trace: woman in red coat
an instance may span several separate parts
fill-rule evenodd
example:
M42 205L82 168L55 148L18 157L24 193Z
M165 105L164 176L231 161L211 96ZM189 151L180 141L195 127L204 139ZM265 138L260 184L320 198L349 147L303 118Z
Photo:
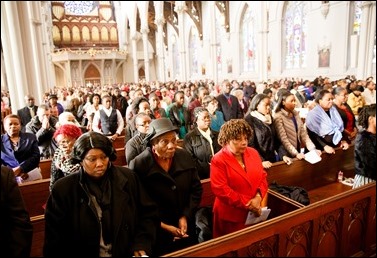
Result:
M215 196L215 200L213 210L213 237L215 238L245 228L245 222L249 211L254 212L257 216L261 216L261 203L263 198L266 194L268 189L267 176L262 165L262 161L257 151L253 148L247 146L249 139L253 135L252 130L248 123L243 119L231 119L222 126L218 137L218 141L222 148L219 152L215 154L211 162L210 175L212 190Z

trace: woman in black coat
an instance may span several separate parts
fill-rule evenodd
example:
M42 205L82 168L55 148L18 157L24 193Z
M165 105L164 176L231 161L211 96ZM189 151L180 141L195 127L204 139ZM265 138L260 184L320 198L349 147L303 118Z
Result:
M168 118L160 118L152 121L149 128L147 138L149 147L130 162L129 167L137 173L149 194L158 205L161 224L158 230L156 249L155 255L159 256L197 243L197 239L195 229L195 213L200 203L203 189L196 169L195 164L190 155L186 150L177 147L177 129Z
M211 119L209 113L207 109L203 107L196 107L193 112L194 118L194 122L196 125L195 129L190 132L185 136L184 141L184 147L191 155L195 162L198 172L200 179L205 179L209 178L210 174L210 164L212 157L222 148L218 143L218 132L213 131L210 127Z
M247 114L245 115L245 119L252 128L254 134L249 141L248 146L255 148L258 152L262 160L262 164L264 168L270 168L272 165L272 163L283 160L285 163L289 164L293 161L289 158L288 153L278 138L277 133L273 124L273 119L271 115L271 111L270 100L269 96L264 94L257 94L252 100Z
M100 133L88 132L79 137L75 143L72 154L74 161L81 164L80 172L71 174L57 181L54 185L47 203L45 215L45 235L44 256L59 257L68 257L74 255L81 257L100 257L104 256L125 257L148 255L152 255L152 250L155 239L156 229L159 223L158 218L157 207L148 196L140 183L136 174L126 167L113 166L111 162L116 159L116 153L109 139Z

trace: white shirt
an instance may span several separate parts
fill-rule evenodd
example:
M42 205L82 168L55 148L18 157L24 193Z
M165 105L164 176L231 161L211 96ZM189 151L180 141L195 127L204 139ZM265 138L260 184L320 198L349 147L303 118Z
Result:
M92 127L93 131L101 133L103 133L101 129L99 128L100 116L100 110L96 111L93 118L93 125ZM124 128L124 121L122 116L119 110L117 109L115 109L117 114L117 122L118 126L116 132L120 136ZM108 117L110 116L113 109L111 106L109 109L106 109L103 105L102 109Z
M372 92L370 89L366 88L365 89L361 94L364 98L365 100L365 104L367 105L376 104L376 90L372 90Z

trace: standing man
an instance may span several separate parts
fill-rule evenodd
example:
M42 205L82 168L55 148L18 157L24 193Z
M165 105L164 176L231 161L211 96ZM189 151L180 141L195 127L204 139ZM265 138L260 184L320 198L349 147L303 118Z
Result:
M122 134L124 127L124 121L122 116L119 110L112 107L111 105L112 101L111 96L107 95L102 97L102 109L100 109L94 113L93 122L93 128L92 126L93 131L100 133L108 137L112 141Z
M25 132L25 128L26 124L30 122L32 118L36 115L38 107L38 106L35 105L35 99L31 94L30 96L29 94L24 97L26 105L25 107L20 109L17 111L17 115L21 118L21 131L24 132Z
M240 107L237 97L234 96L230 94L232 87L232 86L229 80L224 80L222 83L222 94L219 94L216 99L217 99L218 103L218 110L222 112L224 116L224 121L228 121L231 119L243 118L243 114Z

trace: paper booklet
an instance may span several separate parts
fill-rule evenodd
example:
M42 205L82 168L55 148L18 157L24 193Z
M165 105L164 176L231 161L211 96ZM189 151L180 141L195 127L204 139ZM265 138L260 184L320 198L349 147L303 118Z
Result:
M34 169L27 173L29 177L25 180L23 179L19 176L16 177L18 184L21 184L26 182L38 180L43 178L42 177L41 171L39 167L37 167Z
M266 220L271 211L272 210L267 207L263 207L261 216L257 217L253 212L249 211L245 224L246 225L252 225Z
M316 150L311 150L311 151L306 153L305 156L305 160L312 164L316 163L320 161L321 161L321 157L317 154Z

